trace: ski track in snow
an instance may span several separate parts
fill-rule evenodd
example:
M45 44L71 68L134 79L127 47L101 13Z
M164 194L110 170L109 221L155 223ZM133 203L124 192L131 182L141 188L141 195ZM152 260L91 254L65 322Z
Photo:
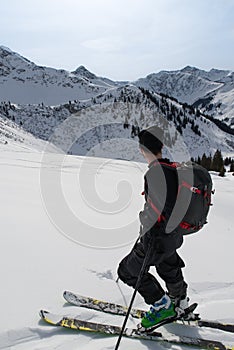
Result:
M53 327L39 320L38 311L43 308L59 314L74 315L83 319L104 323L122 325L123 317L105 314L95 311L68 305L62 297L63 290L70 289L84 295L90 296L127 305L132 295L132 290L120 282L118 286L115 282L118 262L130 250L131 246L113 250L98 250L85 248L71 242L58 233L45 214L41 202L38 179L42 154L31 149L10 148L2 147L0 155L0 184L3 203L1 207L2 219L2 245L0 253L0 271L4 288L0 289L2 320L0 327L0 350L8 350L83 350L109 350L114 348L117 337L69 330ZM225 242L229 242L220 258L219 265L225 264L222 270L215 265L217 259L210 254L209 258L211 265L206 265L207 254L202 249L199 259L202 269L195 271L188 261L186 268L186 276L189 283L189 296L193 302L199 302L198 311L203 318L219 320L234 323L234 289L232 256L233 248L233 234L228 228L232 220L228 211L232 204L228 202L225 214L227 215L220 224ZM216 225L220 221L220 217L215 221L217 215L219 202L231 201L232 196L227 196L227 192L233 191L234 178L230 174L223 179L213 176L217 192L216 202L202 241L209 249L210 237L214 237L211 244L217 244ZM186 327L182 325L169 324L159 329L165 333L170 332L177 335L197 336L208 339L213 339L234 346L234 338L233 334L207 328ZM140 174L136 163L117 161L112 161L101 169L99 160L90 157L86 162L87 170L99 169L98 175L105 177L105 183L111 182L112 174L123 174L129 171L137 184ZM184 350L188 347L157 342L136 340L123 338L120 349L137 350L135 349L164 350L169 348ZM68 182L78 172L84 158L70 156L61 170L53 163L42 165L53 171L66 172ZM196 253L189 237L183 252L196 263ZM133 307L148 308L138 296ZM193 238L192 242L199 245L203 233ZM134 327L138 320L130 318L127 326Z

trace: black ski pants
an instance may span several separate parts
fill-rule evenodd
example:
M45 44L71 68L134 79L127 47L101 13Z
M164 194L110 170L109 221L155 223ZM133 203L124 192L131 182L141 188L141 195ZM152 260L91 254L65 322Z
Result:
M170 296L174 298L185 296L186 294L187 285L184 280L182 272L182 269L185 265L183 261L176 250L167 252L160 254L153 252L154 247L149 247L152 251L149 258L149 263L148 263L138 288L138 291L142 296L147 304L153 304L165 294L165 291L157 280L149 271L151 266L155 266L157 273L165 283ZM138 277L146 254L143 243L139 242L134 246L132 250L120 263L118 269L118 275L121 280L128 285L135 288Z

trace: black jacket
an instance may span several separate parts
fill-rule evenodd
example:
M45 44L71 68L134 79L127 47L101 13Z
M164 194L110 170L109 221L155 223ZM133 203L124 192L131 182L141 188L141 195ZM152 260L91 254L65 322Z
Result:
M143 211L141 211L139 215L142 228L142 241L146 249L152 236L153 238L153 243L156 249L162 252L174 250L181 246L183 239L183 237L175 231L167 233L165 232L166 224L169 219L177 198L178 184L177 172L169 166L172 163L167 159L158 159L149 164L149 168L144 178L145 183L144 187L145 197L145 202Z

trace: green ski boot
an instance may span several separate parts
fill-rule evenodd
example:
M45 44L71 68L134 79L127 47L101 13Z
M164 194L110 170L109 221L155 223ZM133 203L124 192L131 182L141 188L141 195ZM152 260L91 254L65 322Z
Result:
M141 322L139 329L140 329L148 331L152 329L154 329L164 324L171 322L177 318L177 314L173 303L169 297L166 293L163 297L152 305L149 312L148 311L142 319Z

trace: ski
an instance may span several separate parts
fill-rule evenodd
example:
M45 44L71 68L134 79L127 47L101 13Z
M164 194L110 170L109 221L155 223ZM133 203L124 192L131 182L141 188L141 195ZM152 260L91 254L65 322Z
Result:
M64 299L69 303L76 306L83 307L112 314L125 316L127 311L127 307L118 304L100 300L89 297L83 296L69 291L65 291L63 295ZM179 323L183 322L191 326L195 326L212 328L234 333L234 324L227 324L220 322L216 321L199 319L200 320L194 320L186 321L176 320L175 322ZM131 309L131 317L139 319L144 316L145 311L141 309Z
M209 350L234 350L234 348L228 347L222 343L218 341L198 338L194 338L185 336L177 336L172 334L168 334L168 336L164 336L160 333L155 331L150 333L142 332L137 329L131 328L126 328L123 335L129 338L138 338L136 339L164 342L172 344L191 346ZM121 331L121 327L107 324L103 324L94 322L86 321L71 317L54 314L44 310L40 310L40 317L48 324L60 327L69 328L75 330L82 331L99 333L105 335L119 335Z

